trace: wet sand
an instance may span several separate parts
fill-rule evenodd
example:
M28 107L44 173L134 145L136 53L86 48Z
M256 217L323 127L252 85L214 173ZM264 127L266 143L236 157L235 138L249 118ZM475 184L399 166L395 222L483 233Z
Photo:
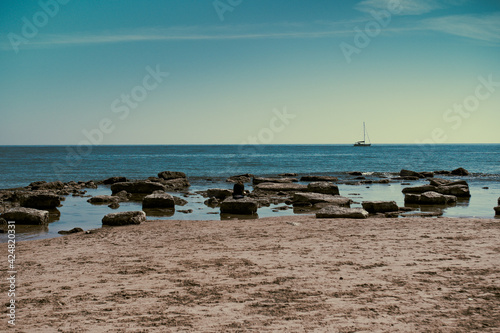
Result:
M344 219L320 219L302 215L243 221L154 221L140 225L99 229L90 234L83 233L50 239L17 243L17 305L16 332L23 332L260 332L500 332L500 220L453 218L412 218L352 220ZM6 310L0 324L1 332L8 328ZM6 291L1 293L2 305L8 302ZM6 277L7 259L0 269Z

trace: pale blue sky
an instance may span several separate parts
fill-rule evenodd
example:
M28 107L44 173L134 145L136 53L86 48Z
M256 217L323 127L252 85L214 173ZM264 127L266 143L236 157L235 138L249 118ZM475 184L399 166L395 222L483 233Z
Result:
M446 0L366 0L362 1L228 0L209 1L182 0L176 1L73 1L65 0L19 1L9 0L0 2L0 144L76 144L86 139L84 131L92 132L98 144L237 144L247 141L249 136L257 137L258 143L352 143L362 136L362 122L366 121L372 143L414 143L424 141L448 143L499 143L500 137L500 1ZM272 125L276 109L296 116L278 129ZM170 74L157 80L145 78L156 68ZM127 103L121 97L133 93L137 99ZM104 118L106 131L96 132ZM384 16L384 22L376 21L373 13ZM370 34L367 41L359 36ZM273 130L271 139L266 128Z

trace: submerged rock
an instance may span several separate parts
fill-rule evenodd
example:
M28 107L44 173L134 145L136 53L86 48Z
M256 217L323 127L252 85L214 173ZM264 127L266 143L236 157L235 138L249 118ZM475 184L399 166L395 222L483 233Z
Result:
M394 212L399 210L399 208L395 201L363 201L362 204L363 209L364 209L370 213L379 213Z
M16 208L11 208L4 212L1 217L8 221L14 221L18 224L33 225L38 225L47 224L49 221L49 212L45 210L41 210L30 208L18 207L14 207Z
M135 224L139 224L146 221L146 216L145 212L141 211L131 211L129 212L110 213L103 217L102 222L103 225L114 226L118 226Z
M361 219L365 219L370 215L367 211L361 208L351 208L341 207L332 205L323 208L316 213L316 218L348 218Z
M220 212L223 213L247 215L252 215L256 213L258 208L258 203L254 200L249 198L235 199L231 198L227 198L221 203L220 208Z

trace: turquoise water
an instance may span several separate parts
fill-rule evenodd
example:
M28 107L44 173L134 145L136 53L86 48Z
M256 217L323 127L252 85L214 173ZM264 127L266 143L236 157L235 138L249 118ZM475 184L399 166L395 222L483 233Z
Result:
M353 147L349 145L280 145L258 146L218 145L136 146L94 146L80 152L76 146L0 146L0 188L23 187L34 181L43 180L79 181L98 180L113 176L124 176L130 179L143 179L165 170L182 171L186 173L192 185L189 192L211 188L231 188L232 184L224 181L231 175L250 173L261 176L271 176L291 171L300 175L315 174L336 176L341 180L353 179L346 172L353 171L362 171L367 178L377 179L381 176L389 177L397 175L402 168L419 171L449 170L462 167L470 171L471 175L461 178L469 182L472 196L470 201L446 209L443 216L493 218L493 209L500 194L500 144L483 145L436 145L425 147L414 145L375 145L371 147ZM87 198L68 196L59 210L61 214L46 228L25 228L18 226L19 240L52 237L58 236L57 231L70 229L76 226L86 230L100 227L102 218L105 214L116 211L141 210L140 202L122 203L118 210L112 210L106 206L93 206L86 202ZM339 184L340 194L351 198L358 203L364 200L393 200L402 206L404 197L400 190L406 186L399 183L388 184L353 185ZM148 216L148 219L190 219L219 220L218 209L207 208L203 203L205 198L196 195L185 198L190 202L185 206L176 209L193 209L193 214L175 212L173 216L161 217ZM273 211L274 205L258 209L259 217L295 214L293 210ZM111 194L109 187L103 186L96 190L88 190L88 195ZM412 186L428 183L425 181L411 181ZM5 235L0 235L1 242Z

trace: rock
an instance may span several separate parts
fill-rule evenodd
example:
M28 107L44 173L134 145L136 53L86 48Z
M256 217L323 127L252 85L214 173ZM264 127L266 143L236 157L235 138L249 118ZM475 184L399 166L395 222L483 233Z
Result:
M434 171L434 174L448 175L452 172L445 170L441 170L437 171Z
M224 200L226 198L232 196L233 192L232 190L226 189L214 188L216 189L208 189L207 192L207 196L216 198L220 200Z
M63 183L61 181L57 181L53 182L48 182L50 183L45 182L41 182L31 183L35 185L30 186L32 190L59 190L64 188L64 183Z
M103 205L107 205L112 203L116 203L119 201L119 197L115 196L103 195L99 195L97 196L92 197L86 201L89 202L89 203L98 205L102 204Z
M295 193L293 197L293 206L301 206L314 205L318 203L327 203L339 206L350 207L352 200L348 198L337 195L332 195L317 193Z
M432 172L420 172L420 174L426 178L432 178L434 177L434 173Z
M430 181L430 185L435 186L439 186L451 183L452 181L440 178L435 178L428 180Z
M390 183L390 180L388 179L381 179L379 180L373 181L373 183L386 184Z
M251 182L252 179L251 178L255 176L252 174L248 174L249 173L245 174L232 176L226 179L226 182L231 182L236 183L238 182L247 183Z
M110 185L121 182L126 182L128 181L126 177L111 177L102 181L102 184L109 185Z
M295 173L283 173L281 174L277 175L280 177L295 177L299 174Z
M121 206L120 205L118 202L114 202L108 205L108 207L112 209L117 209Z
M403 177L409 177L407 176L413 177L424 178L424 176L420 173L414 171L403 169L400 172L400 176Z
M395 201L363 201L362 204L363 209L364 209L370 213L382 213L398 211L400 209L399 208Z
M421 178L414 176L407 176L403 177L396 177L393 179L398 180L408 180L415 181L413 180L418 180Z
M178 210L176 211L182 213L186 214L194 212L193 211L192 209L189 209L185 210Z
M119 198L119 201L128 201L128 199L132 197L132 194L127 192L123 190L117 193L111 195Z
M367 178L363 176L357 176L359 177L355 177L354 179L359 180L364 180Z
M131 211L127 212L110 213L103 217L102 222L103 225L114 226L118 226L134 224L139 224L146 221L146 216L145 212L141 211Z
M178 179L162 180L161 182L164 186L165 184L166 189L172 191L176 191L184 189L190 186L190 184L187 178L176 178Z
M410 193L415 193L420 194L425 192L432 191L436 192L437 191L437 187L436 186L428 185L420 185L422 186L410 187L405 188L401 191L405 194Z
M445 186L439 186L436 191L442 194L451 195L458 197L469 197L471 196L468 185L447 185Z
M263 183L287 183L298 182L298 179L294 178L270 178L258 177L254 177L253 180L253 184L255 185Z
M408 204L432 205L441 205L452 204L456 202L457 198L456 196L446 195L432 191L428 191L421 194L405 194L405 203Z
M61 200L59 196L55 194L49 193L31 193L23 195L20 199L20 204L22 207L40 209L52 209L60 206Z
M306 185L290 183L261 183L257 185L253 188L258 189L264 191L274 191L278 192L281 191L285 192L294 191L292 192L308 191L308 186Z
M220 205L220 200L219 200L216 198L213 197L208 199L203 203L209 207L214 208Z
M451 171L451 174L454 175L461 176L465 176L469 175L469 172L465 169L461 167Z
M367 211L361 208L351 208L341 207L332 205L323 208L316 213L316 218L348 218L361 219L365 219L370 215Z
M49 221L49 212L44 210L39 210L31 208L15 207L16 208L11 208L2 214L2 218L8 221L14 221L18 224L33 225L38 225L47 224Z
M356 171L352 171L347 173L350 175L355 176L362 176L362 172Z
M137 181L135 182L126 182L116 183L111 186L112 193L115 194L122 191L125 191L129 193L137 193L150 194L157 190L165 190L165 186L162 184L153 182L145 181Z
M228 198L223 201L220 206L220 212L223 213L236 214L247 215L251 215L256 213L258 208L258 202L247 197L246 198L238 199Z
M78 227L76 227L68 231L63 230L59 231L58 230L58 234L60 234L64 235L76 233L83 232L83 229Z
M188 201L179 197L175 196L173 196L174 201L175 205L179 206L183 206L187 204L188 202Z
M158 173L158 177L165 180L177 179L182 178L186 178L186 174L182 172L170 171L165 171Z
M305 176L301 177L300 181L307 182L314 181L312 182L321 181L338 181L338 179L337 177L329 176L323 176L311 175L307 175L309 176Z
M419 204L420 200L420 194L408 193L404 195L406 196L405 197L404 200L405 204Z
M339 191L338 186L332 183L328 182L312 182L307 185L307 188L309 192L319 193L326 194L335 195L339 195Z
M151 194L144 197L142 204L142 208L171 208L175 207L175 202L173 196L169 194L165 193L160 193L162 194Z
M497 200L498 205L500 205L500 196Z
M496 206L498 207L494 207L495 214L496 216L500 216L500 206Z

